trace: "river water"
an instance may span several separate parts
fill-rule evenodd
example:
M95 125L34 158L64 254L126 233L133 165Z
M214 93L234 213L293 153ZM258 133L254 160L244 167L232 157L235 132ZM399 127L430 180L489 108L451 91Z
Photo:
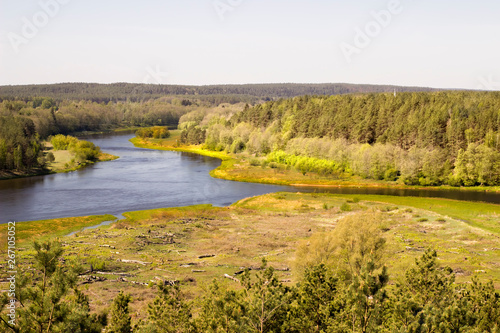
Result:
M133 134L96 135L86 139L92 141L104 151L121 157L117 160L98 163L74 172L0 181L0 223L11 221L25 221L77 216L104 214L118 215L126 211L130 211L208 203L218 206L225 206L243 198L279 191L326 192L348 194L373 194L439 197L464 200L500 203L500 194L482 192L384 189L350 188L300 188L227 181L210 177L209 171L220 165L220 160L213 158L187 153L143 149L134 147L129 141Z

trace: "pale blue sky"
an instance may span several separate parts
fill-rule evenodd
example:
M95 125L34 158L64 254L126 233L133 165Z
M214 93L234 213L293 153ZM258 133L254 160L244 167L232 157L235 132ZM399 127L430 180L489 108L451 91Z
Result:
M500 0L455 1L399 0L399 13L391 14L390 21L383 28L370 13L389 10L391 0L361 0L357 1L317 0L83 0L0 0L0 85L17 84L71 82L141 82L175 84L194 84L296 82L305 83L338 82L409 85L447 88L500 89ZM355 44L356 30L370 28L374 29L368 45ZM341 48L347 44L357 48L348 61ZM39 19L37 34L24 27L34 23L34 16ZM44 11L42 4L57 2L64 3ZM232 9L222 13L216 11L214 3Z

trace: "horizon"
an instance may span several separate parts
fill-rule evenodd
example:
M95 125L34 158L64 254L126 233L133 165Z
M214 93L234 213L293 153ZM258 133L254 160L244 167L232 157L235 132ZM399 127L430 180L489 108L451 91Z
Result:
M293 83L298 84L323 84L334 83L415 87L456 90L500 90L500 71L496 60L500 55L500 46L493 42L500 33L500 24L495 15L500 9L500 4L492 0L481 0L475 3L447 0L437 4L428 1L414 2L407 0L372 1L364 0L355 4L321 0L309 3L304 0L265 2L261 0L219 0L172 2L149 0L141 3L113 0L103 3L91 0L84 3L70 0L31 0L22 2L0 1L0 85L18 85L76 83L111 84L115 83L184 85L195 86Z

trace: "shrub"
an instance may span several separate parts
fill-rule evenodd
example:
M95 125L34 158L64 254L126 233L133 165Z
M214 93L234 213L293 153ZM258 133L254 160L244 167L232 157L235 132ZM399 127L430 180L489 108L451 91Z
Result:
M50 141L53 146L54 150L67 150L71 148L75 145L77 144L78 140L77 138L67 135L69 136L62 135L61 133L50 138Z
M46 156L46 160L49 162L54 162L55 160L55 158L52 152L48 152Z
M351 206L347 203L346 202L344 203L340 206L340 210L343 211L348 212L346 211L350 211L352 210Z
M258 159L254 158L251 158L249 162L251 166L260 166L261 164L261 163Z
M103 270L104 270L106 265L104 260L97 258L90 258L88 262L92 267L93 269L98 271Z
M159 139L166 138L170 137L170 133L168 129L166 127L156 126L155 127L138 129L135 133L137 137L144 138L152 138Z

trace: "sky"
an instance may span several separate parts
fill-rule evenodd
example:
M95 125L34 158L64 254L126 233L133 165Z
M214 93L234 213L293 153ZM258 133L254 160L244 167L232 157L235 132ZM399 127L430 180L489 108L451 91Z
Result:
M182 84L193 85L261 83L358 83L470 89L500 90L500 0L362 0L350 1L328 0L53 0L0 0L0 85L37 84L68 82Z

